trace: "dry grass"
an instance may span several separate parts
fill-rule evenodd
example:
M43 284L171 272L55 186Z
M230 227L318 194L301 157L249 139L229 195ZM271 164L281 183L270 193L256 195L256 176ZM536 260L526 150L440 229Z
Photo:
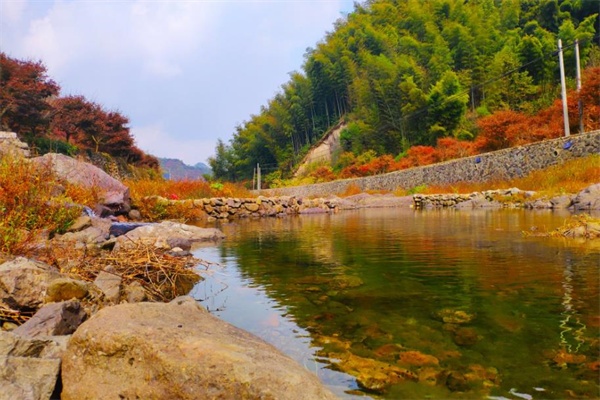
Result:
M563 226L560 227L552 231L540 230L536 228L530 231L524 231L523 236L535 236L561 238L564 237L579 237L585 239L592 239L600 237L600 219L584 213L580 214L572 215L565 220Z
M153 246L140 243L133 247L121 249L117 252L105 251L100 251L93 252L82 249L75 249L71 247L62 247L54 246L37 258L57 267L61 272L85 281L93 282L100 272L108 268L116 275L121 276L123 286L137 282L144 288L150 300L157 301L169 301L176 297L187 294L201 278L195 270L200 264L206 267L210 264L190 256L182 257L173 256L163 249L159 249Z
M539 196L554 196L569 193L576 193L593 184L600 182L600 155L592 155L568 161L560 165L552 166L543 170L535 171L525 177L511 180L493 181L482 183L475 183L463 182L456 184L424 187L420 193L429 194L458 193L469 193L494 189L505 189L516 187L522 190L530 190L539 192Z
M143 220L156 221L166 219L175 219L185 221L191 221L198 220L204 217L203 213L182 203L176 204L161 201L158 197L170 200L181 200L220 197L235 197L248 198L256 196L239 184L215 182L211 183L201 180L190 180L172 181L161 179L137 179L125 180L124 184L129 187L133 205L140 210Z
M80 204L80 198L74 199L69 197L69 193L58 194L62 185L50 171L37 167L27 160L6 155L0 159L0 222L0 252L11 254L26 254L41 235L64 232L81 213L81 208L74 204ZM82 196L85 191L79 190Z

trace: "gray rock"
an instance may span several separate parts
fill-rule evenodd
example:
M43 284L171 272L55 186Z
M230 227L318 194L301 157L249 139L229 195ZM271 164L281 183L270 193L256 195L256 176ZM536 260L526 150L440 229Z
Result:
M573 201L573 206L575 210L600 210L600 183L597 183L588 187L577 194Z
M11 332L0 332L0 399L45 399L49 399L54 390L59 375L60 357L66 350L69 337L65 336L34 338L23 337Z
M51 303L44 306L34 314L34 316L13 331L16 334L26 337L54 336L63 335L68 335L74 332L81 323L86 319L87 315L77 299L58 303Z
M86 215L82 216L81 216L75 220L73 224L69 227L67 231L70 232L77 232L82 230L87 227L91 226L92 222L90 217Z
M28 145L24 142L18 139L16 132L12 132L0 131L0 157L7 154L10 154L14 156L29 157L30 153Z
M135 303L142 302L147 300L147 294L145 290L139 282L135 281L128 285L124 287L124 296L125 300L129 303Z
M115 246L115 251L123 247L135 246L141 243L148 245L152 245L159 248L170 249L169 241L184 239L188 240L192 243L196 242L215 241L221 240L224 236L222 232L215 228L204 228L168 221L164 221L156 224L148 224L137 228L118 237Z
M141 226L146 225L143 223L117 222L113 222L109 229L109 235L112 236L117 237L127 233L128 232Z
M569 208L572 204L573 200L572 196L568 195L564 195L556 197L555 197L549 200L552 206L552 209L565 209Z
M64 400L91 398L95 399L146 398L183 399L210 398L333 399L334 395L321 385L317 377L271 346L254 336L230 325L209 314L190 298L178 298L170 303L149 303L123 304L102 309L76 331L63 358L62 375L63 391L60 397Z
M189 251L191 248L192 243L191 240L185 238L177 237L172 237L167 239L167 243L170 247L172 249L178 248L181 250L185 251Z
M135 209L131 209L133 210L129 211L128 216L131 220L138 221L142 219L142 217L140 211Z
M477 208L479 203L475 200L469 200L462 202L458 203L455 205L455 209L460 210L472 210L475 208Z
M18 257L13 260L0 264L0 302L14 309L29 308L39 308L44 302L46 296L47 288L52 280L63 277L57 270L44 263L35 261L22 257Z
M118 275L108 269L100 272L94 281L94 283L104 294L106 300L112 303L119 303L120 295L122 278Z
M55 279L49 283L45 300L47 302L59 302L74 299L83 299L89 294L89 288L87 282L64 277Z
M526 202L525 205L526 208L535 209L549 209L553 208L551 201L543 199L539 199L531 202Z
M66 351L68 341L71 336L36 337L23 337L12 332L0 332L0 357L23 357L46 358L61 358L62 354Z
M31 160L41 166L51 168L56 175L61 179L73 184L98 190L101 204L110 208L114 211L129 211L131 200L128 188L119 181L109 175L99 168L91 164L79 161L65 155L52 153L49 153Z
M60 363L60 359L48 359L17 357L0 357L0 384L1 390L0 395L2 399L37 400L48 400L54 391L59 373Z
M55 240L67 243L71 243L75 245L84 246L90 244L100 244L107 240L108 234L107 232L100 228L95 226L91 226L78 232L68 232L61 236L55 238Z

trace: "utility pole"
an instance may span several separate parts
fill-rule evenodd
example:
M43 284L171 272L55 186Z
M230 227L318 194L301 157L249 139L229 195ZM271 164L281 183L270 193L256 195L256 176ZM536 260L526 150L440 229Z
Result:
M561 90L563 109L563 114L565 137L571 136L570 135L569 120L568 113L567 98L565 77L563 56L563 52L562 43L561 39L558 39L558 46L559 60L561 83Z
M576 69L577 93L580 94L581 88L581 72L580 63L579 48L579 44L578 40L575 40L575 47ZM579 124L579 132L580 134L584 133L583 118L583 104L580 96L578 100Z
M261 189L261 171L259 163L257 163L257 190L260 191Z

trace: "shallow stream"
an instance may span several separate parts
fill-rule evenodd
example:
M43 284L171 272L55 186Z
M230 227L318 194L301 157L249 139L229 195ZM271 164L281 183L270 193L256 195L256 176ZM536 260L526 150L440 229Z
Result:
M600 302L600 242L528 237L521 232L551 230L563 224L568 214L515 210L460 212L455 210L423 211L392 209L371 209L323 215L236 221L220 226L227 238L220 246L196 249L195 256L217 264L202 273L207 279L195 286L192 295L217 316L268 341L312 371L340 397L370 396L376 398L480 398L501 399L600 398L599 372Z

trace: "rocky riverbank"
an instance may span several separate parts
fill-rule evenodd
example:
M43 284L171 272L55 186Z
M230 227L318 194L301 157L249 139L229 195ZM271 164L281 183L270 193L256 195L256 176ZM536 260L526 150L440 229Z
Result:
M195 243L219 241L224 237L219 230L168 222L156 224L131 224L113 223L97 217L82 216L74 231L58 236L45 245L55 251L52 263L19 257L9 257L0 264L0 318L3 322L0 334L0 399L111 399L158 398L193 399L199 396L211 398L289 398L294 399L335 398L319 381L317 377L265 342L212 316L191 297L175 297L189 292L199 277L195 266L198 262L188 252Z
M568 210L575 212L586 212L600 211L600 182L587 188L576 194L565 194L549 198L539 196L535 191L525 191L515 188L500 190L491 190L466 194L439 194L429 195L417 194L413 195L414 208L419 209L452 208L463 210L482 208L492 209L509 208Z
M215 398L252 398L325 399L334 397L313 375L274 348L255 337L211 316L191 298L183 297L200 278L196 267L201 263L190 255L192 247L202 243L214 244L223 239L223 233L215 228L204 228L168 221L158 223L122 222L116 218L140 219L126 187L94 166L59 155L47 155L32 161L73 184L97 188L101 201L94 210L87 209L64 234L40 239L33 258L5 256L0 259L0 379L2 383L1 399L100 398L198 398L198 393ZM468 195L404 196L360 194L344 198L334 197L308 199L290 196L260 197L250 199L222 198L175 200L153 197L144 199L160 206L194 207L203 213L208 221L300 215L375 207L433 208L452 207L459 209L514 207L565 209L594 212L600 209L600 184L595 184L577 194L548 199L516 189L484 192ZM580 237L599 229L595 221L586 221L586 227L569 229L570 235ZM55 187L58 196L65 188Z

